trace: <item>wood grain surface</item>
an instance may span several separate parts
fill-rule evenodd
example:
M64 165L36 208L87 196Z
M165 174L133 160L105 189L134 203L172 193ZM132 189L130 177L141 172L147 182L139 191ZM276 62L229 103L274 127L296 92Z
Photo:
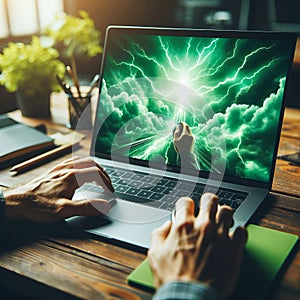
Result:
M150 293L132 287L127 284L126 277L145 258L146 254L135 249L130 249L109 243L104 240L94 238L86 234L69 229L65 223L50 225L38 225L29 223L11 225L9 229L9 237L0 247L0 285L16 291L28 298L42 299L151 299ZM300 167L292 165L281 159L277 159L273 184L271 193L252 218L250 222L267 227L299 235L300 221ZM300 298L300 253L298 243L272 287L266 299L295 300ZM294 153L300 150L300 111L295 109L286 109L278 155ZM36 177L49 168L72 155L86 156L89 152L90 133L86 132L86 138L78 149L72 154L68 154L37 168L15 177L10 176L9 169L0 170L0 184L5 187L14 187ZM46 124L51 134L58 131L67 133L69 131L65 126L65 115L58 110L55 118L48 120L43 120L23 118L18 111L11 114L13 117L30 125Z

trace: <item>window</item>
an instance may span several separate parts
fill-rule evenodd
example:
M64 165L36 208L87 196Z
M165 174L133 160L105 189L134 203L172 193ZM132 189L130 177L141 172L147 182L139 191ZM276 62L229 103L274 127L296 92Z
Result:
M50 24L53 19L54 15L58 12L63 11L63 0L0 0L0 38L8 38L13 36L17 36L28 35L37 33L40 29Z

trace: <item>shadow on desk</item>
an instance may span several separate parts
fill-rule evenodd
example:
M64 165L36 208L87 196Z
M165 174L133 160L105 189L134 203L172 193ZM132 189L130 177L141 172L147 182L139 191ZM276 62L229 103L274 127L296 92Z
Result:
M30 222L16 222L7 224L7 230L5 238L1 240L0 253L8 250L13 249L39 241L48 237L77 239L86 239L89 237L81 230L72 228L68 226L66 222L61 222L49 224L41 224Z
M19 222L8 224L6 237L1 241L0 248L0 257L2 252L4 252L15 249L38 242L58 239L63 239L66 243L70 240L75 241L73 240L87 241L91 239L98 241L107 243L143 254L147 254L147 249L142 248L123 242L114 240L89 233L83 230L91 228L98 227L107 223L109 220L96 217L79 217L78 219L80 223L77 227L71 226L66 222L64 221L56 223L46 224L42 224L30 222Z

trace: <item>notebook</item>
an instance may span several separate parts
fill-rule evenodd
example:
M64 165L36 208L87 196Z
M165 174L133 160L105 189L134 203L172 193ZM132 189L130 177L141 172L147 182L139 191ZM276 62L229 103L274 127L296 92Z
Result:
M54 144L53 139L44 133L34 128L18 122L12 119L6 115L0 115L0 141L1 139L0 148L0 168L11 166L13 164L23 161L48 150L54 148Z
M227 204L234 208L234 226L245 225L249 219L267 196L272 184L284 108L284 99L289 70L293 59L296 35L289 33L223 31L112 26L107 30L100 76L99 95L90 150L90 155L107 170L114 184L116 203L109 213L97 223L86 218L74 218L68 223L84 228L93 234L148 249L152 230L170 218L176 200L182 196L190 196L198 206L201 194L208 191L218 194L221 204ZM174 132L179 125L186 124L194 140L183 151L174 145ZM75 194L75 199L107 196L97 194L96 187L88 186Z
M243 259L239 280L234 294L230 299L262 299L270 289L272 283L276 277L293 248L298 240L298 236L291 234L251 224L247 225L248 238ZM154 291L154 283L152 274L147 258L127 277L129 284L148 290Z

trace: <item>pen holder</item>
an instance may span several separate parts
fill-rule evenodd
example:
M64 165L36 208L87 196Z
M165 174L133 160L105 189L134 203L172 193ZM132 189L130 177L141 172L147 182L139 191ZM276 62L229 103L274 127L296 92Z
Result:
M82 97L72 95L68 95L68 102L69 118L69 122L66 124L68 128L73 129L83 130L92 128L91 106L91 94L85 95L84 94L80 96Z

